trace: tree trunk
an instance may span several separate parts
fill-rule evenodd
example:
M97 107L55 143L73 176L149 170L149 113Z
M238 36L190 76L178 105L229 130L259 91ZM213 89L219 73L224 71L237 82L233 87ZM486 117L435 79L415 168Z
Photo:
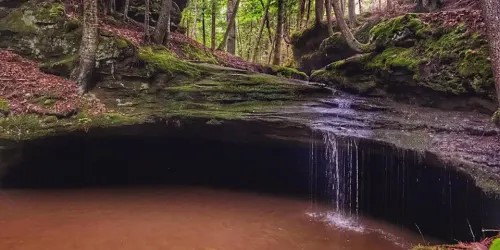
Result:
M306 21L306 27L310 26L309 25L310 18L311 14L311 10L312 0L308 0L307 7L307 11L306 9L307 14Z
M356 19L355 0L348 0L348 10L349 24L351 28L357 27L356 26L357 21Z
M362 0L358 0L359 10L360 15L362 12Z
M350 48L357 52L368 52L374 49L368 46L370 45L368 44L362 44L356 39L351 31L347 25L347 24L343 16L343 12L341 11L341 7L339 3L339 0L333 0L333 4L334 12L336 17L337 23L340 29L343 36L345 37L346 41Z
M392 0L385 0L387 1L386 5L387 4L386 6L387 10L391 11L393 8Z
M494 76L497 95L497 99L500 107L500 24L500 1L496 0L482 0L483 15L487 30L490 50L490 54Z
M275 65L280 65L281 63L281 47L283 38L283 34L284 14L284 0L277 0L278 13L278 17L276 31L276 35L274 52L273 63Z
M211 49L214 50L215 50L216 46L216 26L217 8L217 0L211 0L212 2L212 7L211 5L212 10L211 11Z
M82 39L79 51L79 65L72 73L71 77L78 85L81 93L88 91L93 74L95 66L96 55L98 44L98 12L97 7L98 5L97 0L84 0L83 24Z
M299 5L299 12L297 18L297 26L298 30L300 30L302 26L302 21L303 21L306 8L306 0L300 0Z
M236 17L240 1L241 0L236 0L235 6L230 19L224 35L223 39L221 43L218 47L217 49L219 50L223 50L226 45L228 41L228 37L230 32L231 27L235 26Z
M173 0L163 0L161 9L156 28L155 29L153 37L154 42L158 44L165 44L168 42L170 34L170 25L171 13L170 15L171 9L171 1Z
M325 0L315 0L315 24L319 24L321 23L323 19L324 9L324 4Z
M268 17L269 9L271 0L268 0L264 10L264 14L262 18L257 37L256 43L254 49L253 60L251 61L256 62L257 60L257 58L261 41L262 40L262 36L265 24Z
M234 0L228 0L228 4L227 9L228 9L227 14L227 22L231 24L229 27L229 31L227 39L227 52L234 55L236 51L236 38L237 34L236 27L236 23L235 21L231 22L232 18L236 8Z
M128 16L128 13L130 0L126 0L125 2L124 11L124 15L123 13L124 17L123 16L124 20L127 20Z
M208 45L206 43L206 33L205 16L205 9L206 11L205 4L205 0L202 0L202 33L203 39L202 37L203 43L204 46Z
M110 12L113 13L116 11L116 0L111 0L110 3Z
M194 14L192 30L192 38L196 40L197 36L197 25L198 7L198 2L197 0L193 0L194 4Z
M144 39L145 43L150 43L150 34L149 30L150 16L150 0L145 0L145 11L144 16L145 14L144 23Z
M327 27L329 36L332 36L333 34L333 30L332 13L332 6L331 1L333 0L325 0L326 9L326 13Z

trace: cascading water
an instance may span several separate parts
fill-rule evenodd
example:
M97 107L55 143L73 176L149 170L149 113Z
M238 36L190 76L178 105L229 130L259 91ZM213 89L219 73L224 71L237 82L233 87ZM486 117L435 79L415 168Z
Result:
M313 130L310 151L310 187L312 210L309 215L317 220L321 220L338 228L357 231L364 231L368 229L358 223L360 217L369 217L386 220L398 225L421 233L449 240L473 240L481 234L481 229L496 226L488 218L493 218L481 192L475 185L471 177L445 165L429 153L395 147L366 139L345 136L340 132L323 128ZM316 209L316 203L329 203L330 211L320 211Z

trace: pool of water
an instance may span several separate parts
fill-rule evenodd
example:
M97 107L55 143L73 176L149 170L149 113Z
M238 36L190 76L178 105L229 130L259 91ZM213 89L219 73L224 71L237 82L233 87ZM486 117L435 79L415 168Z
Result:
M0 249L52 249L253 249L311 249L315 250L328 249L375 249L407 249L415 244L424 243L421 236L382 222L354 216L341 215L332 211L330 207L312 203L307 200L254 193L240 192L198 187L159 187L47 190L0 190Z

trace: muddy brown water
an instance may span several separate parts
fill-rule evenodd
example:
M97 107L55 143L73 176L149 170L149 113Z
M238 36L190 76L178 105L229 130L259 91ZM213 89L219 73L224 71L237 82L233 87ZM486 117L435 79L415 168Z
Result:
M407 249L414 244L423 243L420 236L397 227L372 220L360 218L356 219L331 212L329 208L303 200L252 193L238 192L215 189L187 187L150 187L142 188L85 189L69 190L0 190L0 249L52 249L168 249L310 249L314 250L329 249L385 249Z

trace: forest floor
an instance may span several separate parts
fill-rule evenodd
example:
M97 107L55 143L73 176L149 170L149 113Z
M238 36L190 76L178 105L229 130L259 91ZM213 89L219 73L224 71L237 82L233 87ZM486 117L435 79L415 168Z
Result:
M75 82L69 80L58 76L47 74L41 72L36 62L24 58L8 50L0 50L0 90L0 109L1 113L6 113L19 114L28 113L46 115L53 115L59 117L67 117L77 113L80 108L85 107L90 113L99 113L103 111L105 107L98 100L89 98L82 98L78 91L78 87Z

